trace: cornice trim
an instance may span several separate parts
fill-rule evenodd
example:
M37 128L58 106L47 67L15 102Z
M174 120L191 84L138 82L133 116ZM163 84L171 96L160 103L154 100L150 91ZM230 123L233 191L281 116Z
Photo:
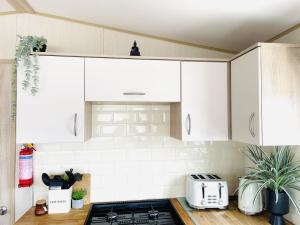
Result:
M0 12L0 16L4 16L9 15L19 14L19 12L15 11L9 11L5 12Z
M14 8L15 8L16 11L22 13L35 13L35 11L34 10L26 0L5 0Z
M295 25L294 26L278 34L267 41L268 42L272 42L292 32L300 28L300 23L299 23Z

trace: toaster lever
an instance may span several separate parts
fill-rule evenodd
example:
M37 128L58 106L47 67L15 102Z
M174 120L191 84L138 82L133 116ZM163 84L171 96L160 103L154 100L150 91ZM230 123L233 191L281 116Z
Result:
M219 199L223 198L222 197L222 188L224 187L221 183L217 184L219 185Z
M202 198L205 199L205 189L206 187L204 183L202 183Z

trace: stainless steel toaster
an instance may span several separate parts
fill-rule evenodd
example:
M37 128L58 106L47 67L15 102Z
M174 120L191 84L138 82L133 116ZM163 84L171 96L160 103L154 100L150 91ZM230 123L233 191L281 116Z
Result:
M227 208L229 204L229 198L227 182L221 178L217 175L213 174L191 174L187 176L186 183L186 200L190 207L198 209L212 208L216 208L223 209Z

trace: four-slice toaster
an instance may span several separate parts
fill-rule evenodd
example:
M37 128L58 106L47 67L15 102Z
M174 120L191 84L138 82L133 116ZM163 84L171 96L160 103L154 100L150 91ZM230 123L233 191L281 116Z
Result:
M219 177L218 175L212 174L191 174L187 176L186 183L186 199L190 207L198 209L212 208L216 208L223 209L227 208L229 203L229 198L227 182Z

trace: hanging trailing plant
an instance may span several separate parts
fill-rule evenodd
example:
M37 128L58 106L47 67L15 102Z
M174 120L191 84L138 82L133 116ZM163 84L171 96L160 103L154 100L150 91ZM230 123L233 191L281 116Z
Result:
M22 64L25 68L25 78L22 82L22 86L24 90L26 90L30 87L31 94L34 95L38 92L38 83L39 81L38 76L38 72L39 68L38 61L37 52L45 52L47 47L47 41L44 37L30 36L18 36L20 37L20 41L18 46L16 50L16 68L17 68ZM32 56L31 58L31 53L35 53Z

